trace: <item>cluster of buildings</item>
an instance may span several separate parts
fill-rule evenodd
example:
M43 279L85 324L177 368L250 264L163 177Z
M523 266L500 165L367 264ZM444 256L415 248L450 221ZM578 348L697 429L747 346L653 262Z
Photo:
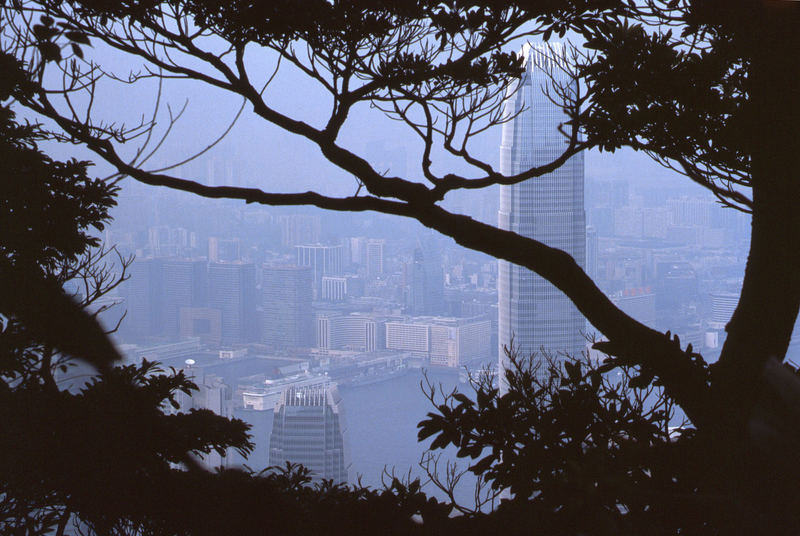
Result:
M369 282L379 281L382 276L384 240L355 241L363 247L365 274L345 270L345 248L340 245L296 245L294 263L257 265L243 260L213 261L203 258L152 257L135 261L129 268L130 278L122 295L127 314L118 334L123 341L140 345L167 344L182 340L197 339L209 349L228 348L255 345L273 353L299 355L348 351L363 354L385 351L412 351L428 360L430 364L456 368L470 361L489 357L493 323L487 314L459 318L445 317L444 279L441 266L427 264L419 247L404 271L407 282L400 297L402 301L394 304L364 295Z

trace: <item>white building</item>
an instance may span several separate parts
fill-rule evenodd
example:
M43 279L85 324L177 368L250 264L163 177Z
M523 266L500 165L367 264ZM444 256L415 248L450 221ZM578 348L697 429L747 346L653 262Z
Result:
M385 348L383 320L367 314L355 313L344 315L337 313L319 313L317 317L317 347L326 350L350 350L364 352L374 352Z
M404 321L392 321L386 323L386 348L392 350L409 351L425 355L432 365L457 368L472 360L489 357L490 353L491 321L483 318L412 317Z
M320 298L325 301L337 302L344 301L347 295L347 278L340 276L322 276L321 280L322 288Z
M430 324L422 322L410 321L392 321L386 323L386 345L387 349L417 352L427 354L430 349Z

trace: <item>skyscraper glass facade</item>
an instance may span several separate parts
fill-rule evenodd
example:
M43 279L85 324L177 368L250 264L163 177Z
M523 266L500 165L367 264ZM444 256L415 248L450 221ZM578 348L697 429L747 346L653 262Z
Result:
M500 154L500 170L505 175L514 175L533 167L549 163L559 157L568 146L568 139L558 129L569 119L561 107L549 99L557 100L553 83L574 89L567 74L562 70L564 53L560 44L526 44L521 51L525 61L525 72L520 81L509 89L504 112L511 119L503 124ZM565 295L544 279L532 272L500 259L498 285L499 319L499 351L501 370L505 357L503 347L513 342L520 355L528 355L543 348L554 354L564 353L577 354L586 348L584 318ZM585 266L586 243L584 201L584 164L582 154L577 154L554 172L510 186L502 186L500 195L499 226L568 252L581 266ZM561 128L568 133L569 125Z
M313 480L331 479L336 483L346 483L348 479L348 469L349 465L345 445L345 427L341 400L336 383L326 382L298 387L292 386L283 391L274 411L274 421L270 441L269 462L270 466L285 466L286 462L301 464L310 470Z

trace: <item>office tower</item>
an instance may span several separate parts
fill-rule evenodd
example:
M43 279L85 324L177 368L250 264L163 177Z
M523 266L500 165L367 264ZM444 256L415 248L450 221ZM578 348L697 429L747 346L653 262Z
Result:
M166 226L154 226L148 228L148 244L153 254L157 256L164 256L169 254L170 238L170 229Z
M611 297L612 301L619 309L640 322L650 327L655 327L657 319L656 312L656 298L650 287L640 287L636 288L628 288Z
M711 302L711 314L708 323L710 328L723 330L732 317L735 310L738 305L740 294L731 292L715 292L710 294Z
M479 318L466 319L446 318L437 318L432 320L430 328L430 364L434 365L455 368L463 366L471 360L487 358L490 354L491 326L491 320Z
M124 298L123 306L126 311L126 316L120 327L120 333L126 340L137 341L150 336L159 335L161 328L161 313L160 302L162 290L161 283L161 259L148 258L134 261L127 269L129 279L124 285L121 292Z
M315 333L312 306L312 269L306 266L264 266L262 273L262 305L263 309L262 326L262 342L275 348L310 348L314 346Z
M423 319L409 319L405 320L390 321L385 323L386 337L386 348L392 350L407 351L414 352L418 354L428 354L430 349L430 324Z
M406 266L404 264L404 282L410 280L410 292L408 298L408 309L411 314L420 315L425 314L425 289L426 285L423 254L420 248L414 249L414 258L409 268L411 273L409 278L405 270Z
M203 344L213 347L219 347L222 341L222 335L221 310L204 307L181 307L179 313L180 323L180 331L179 335L181 339L199 338Z
M566 88L576 87L563 71L563 50L560 44L525 44L522 49L526 69L519 82L509 90L504 112L511 119L503 124L500 154L500 170L505 175L515 175L532 167L548 163L559 157L567 147L569 141L557 129L569 119L561 107L550 101L545 88L553 86L549 76ZM552 353L565 352L576 355L585 349L584 319L568 298L543 278L526 269L502 260L498 264L499 352L501 367L505 359L503 347L513 341L521 356L526 356L543 348ZM577 154L554 172L513 185L502 187L500 196L499 227L539 241L567 252L583 267L585 260L584 166L582 154Z
M322 299L322 277L326 275L329 276L341 275L343 268L343 247L339 245L333 246L317 245L299 245L295 247L297 259L296 264L299 266L307 266L311 268L312 272L313 294L315 299Z
M202 369L194 367L189 359L183 369L187 377L196 384L197 388L190 393L178 392L176 398L178 405L177 412L186 413L192 410L210 410L216 415L232 419L234 410L233 395L233 389L220 377L213 374L206 374ZM214 470L220 467L228 467L232 461L236 449L228 448L223 456L213 449L210 453L197 454L195 459L208 470Z
M148 228L148 244L152 254L158 257L173 257L183 255L190 245L190 234L188 230L184 228L173 228L166 226L158 226Z
M366 268L367 276L373 278L377 277L383 274L384 270L384 249L385 241L381 239L369 239L366 244Z
M253 342L256 338L257 331L255 285L255 268L253 264L247 263L210 263L208 271L208 307L221 311L221 337L223 345L238 344Z
M349 243L349 248L350 256L348 260L350 265L356 265L360 266L366 264L366 249L367 239L364 237L351 237L347 240Z
M320 239L321 227L321 220L319 216L313 215L294 214L292 215L281 215L278 219L281 231L281 242L283 246L292 247L301 244L317 243Z
M431 251L423 252L422 248L416 248L414 252L414 259L411 265L409 308L411 313L417 315L433 315L442 313L444 309L444 276L441 264L437 262L435 252Z
M180 328L180 312L181 308L200 307L206 305L207 281L207 263L203 261L170 259L163 261L161 272L162 279L161 308L162 334L173 339L179 336Z
M336 483L346 483L348 479L348 463L344 436L346 432L341 400L336 383L323 382L311 385L289 387L282 392L280 400L275 406L272 432L270 437L269 466L284 466L288 462L301 464L310 470L315 481L331 479Z

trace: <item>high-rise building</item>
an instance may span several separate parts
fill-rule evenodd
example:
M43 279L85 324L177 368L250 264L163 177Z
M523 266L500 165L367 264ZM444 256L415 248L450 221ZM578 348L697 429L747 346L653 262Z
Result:
M700 301L699 284L697 274L692 265L686 261L674 260L676 261L657 262L656 269L655 304L658 324L657 329L671 329L674 333L677 328L686 326L697 320L697 308Z
M561 107L550 100L555 94L546 90L556 83L566 89L575 88L575 84L565 72L563 47L558 44L528 44L521 49L525 64L525 71L519 82L509 89L504 112L511 119L503 125L500 152L500 170L505 175L510 176L550 162L559 157L568 146L568 140L559 130L569 119ZM585 349L586 343L583 334L585 323L583 317L567 297L546 280L529 270L501 260L498 267L499 351L501 367L505 359L503 347L513 342L520 355L528 355L543 348L552 353L564 352L577 354ZM502 186L500 196L499 227L539 241L567 252L583 267L585 262L584 162L582 154L577 154L555 171L514 185Z
M180 339L199 338L203 344L214 347L220 346L222 339L221 314L221 310L205 307L180 307Z
M319 296L319 300L334 302L339 302L344 301L348 294L347 285L347 278L342 276L323 276L321 280L321 292Z
M346 430L341 400L336 383L325 382L312 385L292 386L283 391L274 411L273 426L270 438L269 466L284 466L288 462L301 464L310 470L313 479L317 481L330 479L335 483L346 483L348 479L348 461L345 445Z
M314 245L299 245L295 247L297 259L296 264L299 266L306 266L310 267L312 271L313 293L315 299L322 299L322 276L330 276L341 275L343 268L343 253L344 249L341 245L331 246L316 244Z
M193 409L200 409L209 410L217 415L228 418L233 417L233 390L224 381L221 377L211 374L207 374L202 370L191 365L189 360L183 370L187 377L196 384L197 388L190 393L178 392L176 398L179 407L174 410L183 413L187 413ZM196 455L196 460L208 470L214 470L221 467L228 467L234 459L235 450L229 447L223 455L214 450L208 453Z
M210 263L208 271L208 307L221 310L221 337L223 345L248 343L255 341L257 330L255 288L255 268L252 263Z
M725 325L730 321L738 304L740 294L732 292L715 292L710 294L711 300L711 313L709 321L709 325L717 329L724 329Z
M351 237L347 239L349 246L350 259L347 259L349 265L361 266L366 264L366 249L367 239L364 237Z
M235 262L241 260L241 246L240 239L236 238L232 239L221 239L217 237L209 237L208 242L208 260L212 262Z
M312 308L312 269L306 266L278 265L278 266L263 266L262 295L263 318L262 329L262 342L275 348L310 348L314 346L315 338L315 329Z
M366 244L366 268L367 276L373 278L377 277L383 274L384 270L384 251L385 241L381 239L369 239Z
M425 252L420 248L415 248L414 257L411 265L410 298L409 308L411 313L417 315L431 315L440 314L444 309L444 274L440 263L436 262L432 251Z
M162 325L161 320L161 297L162 293L161 260L153 258L135 260L128 269L129 280L124 284L122 291L124 299L123 306L126 311L126 319L122 322L120 330L122 336L131 341L140 341L144 338L160 334Z
M317 215L294 214L292 215L283 215L279 216L278 221L281 231L281 241L282 245L291 247L301 244L315 243L319 241L321 229L321 218Z
M207 281L207 263L203 261L174 259L163 260L161 272L162 276L161 315L163 334L173 339L179 337L180 315L181 308L200 307L206 305Z

